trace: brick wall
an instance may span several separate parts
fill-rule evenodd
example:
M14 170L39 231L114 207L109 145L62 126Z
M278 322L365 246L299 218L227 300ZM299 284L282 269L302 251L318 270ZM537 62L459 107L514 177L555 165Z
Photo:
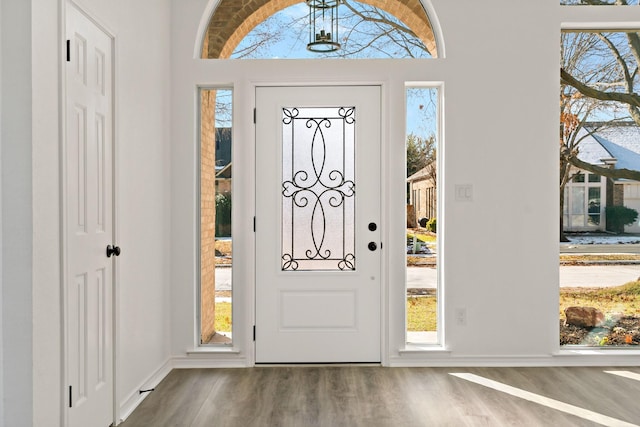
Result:
M624 185L620 184L614 184L613 187L613 205L616 206L624 206Z
M201 154L200 158L201 182L201 195L201 287L200 291L201 317L201 341L205 343L209 342L215 334L215 221L215 128L214 117L215 113L216 91L204 90L201 93Z

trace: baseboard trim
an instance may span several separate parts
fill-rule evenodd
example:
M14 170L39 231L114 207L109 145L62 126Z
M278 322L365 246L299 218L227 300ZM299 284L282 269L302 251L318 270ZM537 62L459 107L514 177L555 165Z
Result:
M194 354L184 357L182 356L173 358L173 365L174 369L196 369L219 368L244 368L251 367L248 360L244 358L231 357L227 358L222 357L218 354L205 354L198 356Z
M118 424L124 422L131 414L150 393L140 393L140 390L146 390L154 388L170 373L173 368L173 359L169 357L162 366L153 373L145 380L139 384L120 405L119 412L120 412Z
M452 357L428 357L432 355L402 354L402 356L389 358L389 367L532 367L611 366L640 366L640 353L636 352L624 354L616 351L587 353L587 352L563 352L557 354L549 355L513 356L488 356Z

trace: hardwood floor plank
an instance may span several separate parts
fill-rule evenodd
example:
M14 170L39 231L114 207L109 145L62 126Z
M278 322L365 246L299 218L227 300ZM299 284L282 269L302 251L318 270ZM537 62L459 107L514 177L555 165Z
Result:
M571 405L634 424L640 424L640 382L603 372L617 369L640 373L640 368L392 368L364 366L283 366L240 369L208 369L174 370L121 426L126 427L211 427L272 427L301 427L474 426L595 426L594 422L450 375L453 371L469 373Z

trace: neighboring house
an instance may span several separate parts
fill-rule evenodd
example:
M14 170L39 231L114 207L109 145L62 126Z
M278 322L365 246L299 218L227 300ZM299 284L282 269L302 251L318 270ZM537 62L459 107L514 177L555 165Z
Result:
M564 221L564 231L591 231L606 230L606 222L605 211L606 206L625 206L640 211L640 182L622 179L611 180L599 175L575 169L575 174L565 188ZM582 130L578 137L585 137L579 144L579 158L584 161L595 165L617 169L623 168L635 170L640 170L640 128L634 123L626 122L598 129L590 135L586 135L596 129L597 124L589 125ZM637 222L624 228L626 232L640 233L640 224Z
M216 162L215 171L215 188L216 194L231 192L232 166L231 160L232 156L232 128L216 128L215 133L216 148L215 155Z
M228 163L227 165L223 166L216 166L215 184L215 188L216 194L227 193L231 193L232 185L232 163Z
M432 162L409 177L407 179L409 190L409 205L413 206L413 210L416 222L419 222L422 217L428 219L436 217L437 213L437 192L435 163Z

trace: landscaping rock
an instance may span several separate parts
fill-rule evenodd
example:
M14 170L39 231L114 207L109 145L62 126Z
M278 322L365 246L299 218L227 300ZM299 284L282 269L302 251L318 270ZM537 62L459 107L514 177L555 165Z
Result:
M601 325L604 321L604 314L599 310L593 307L581 307L575 306L565 308L566 324L584 327L595 327Z

